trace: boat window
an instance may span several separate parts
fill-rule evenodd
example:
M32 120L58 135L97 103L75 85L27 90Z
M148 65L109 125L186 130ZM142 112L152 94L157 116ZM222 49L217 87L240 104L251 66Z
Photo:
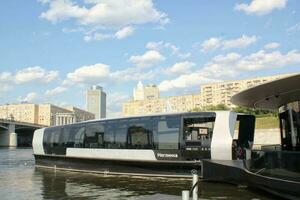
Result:
M64 143L63 146L66 147L74 147L74 141L72 140L70 140L70 132L71 126L69 125L65 126L62 129L62 142Z
M68 144L73 144L73 147L78 148L84 147L83 142L84 144L84 140L85 128L84 126L70 126L69 131L69 135Z
M188 150L197 150L210 151L211 142L215 120L215 116L191 116L193 117L188 117L184 118L184 122L183 135L185 143L184 147Z
M61 130L57 129L53 131L52 134L52 141L53 147L58 146L59 146L61 142L60 139L60 131Z
M85 137L84 146L86 148L103 148L104 146L104 132L105 128L103 123L94 123L90 124L87 124L86 127L86 133Z
M152 122L150 118L144 118L142 119L137 119L129 120L128 135L128 148L139 149L152 149L153 144L152 139L153 132L152 129Z
M61 136L62 136L61 131L61 127L52 127L50 128L46 128L45 131L43 139L43 144L44 150L46 154L65 154L65 151L63 147L63 142Z
M126 148L127 132L127 126L123 121L119 123L117 123L114 127L114 148Z
M122 121L110 121L106 123L106 127L104 137L105 144L105 148L115 149L126 148L127 130L127 126L124 120L120 120Z
M156 118L155 123L155 129L157 132L157 143L156 148L159 149L179 149L179 140L180 126L180 122L181 120L179 116L164 116Z

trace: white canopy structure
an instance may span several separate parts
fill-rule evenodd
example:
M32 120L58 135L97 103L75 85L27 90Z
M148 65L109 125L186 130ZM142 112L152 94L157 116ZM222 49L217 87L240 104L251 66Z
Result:
M243 91L237 94L232 97L231 102L236 105L264 109L277 109L281 106L287 104L291 102L300 101L300 73L295 75L284 78L272 81L250 88Z

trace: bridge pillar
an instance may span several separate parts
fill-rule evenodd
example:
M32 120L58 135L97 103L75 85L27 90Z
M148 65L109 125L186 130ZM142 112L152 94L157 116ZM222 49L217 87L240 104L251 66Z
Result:
M0 133L0 147L17 147L17 134L15 132L15 124L9 124L8 127L8 129L2 133Z

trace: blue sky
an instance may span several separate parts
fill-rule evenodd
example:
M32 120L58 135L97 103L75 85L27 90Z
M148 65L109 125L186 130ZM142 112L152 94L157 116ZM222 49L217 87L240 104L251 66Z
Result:
M238 79L283 73L300 72L300 2L296 0L261 0L215 1L174 0L170 1L143 0L37 0L11 0L0 3L0 104L24 101L39 103L48 102L59 105L73 105L85 108L85 91L91 84L101 84L108 95L108 115L113 116L118 115L121 110L121 103L131 98L133 88L140 79L145 84L155 83L160 87L162 96L199 92L200 85L209 82Z

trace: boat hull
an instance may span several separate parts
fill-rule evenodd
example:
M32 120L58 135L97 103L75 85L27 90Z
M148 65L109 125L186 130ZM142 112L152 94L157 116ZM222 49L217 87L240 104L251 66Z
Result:
M72 157L52 155L34 155L37 168L38 167L44 167L53 168L59 170L79 171L83 172L98 173L116 175L134 175L143 176L176 177L191 177L192 170L196 170L200 176L201 170L201 162L187 161L164 161L160 160L152 161L128 160L98 159L86 158Z
M203 176L204 180L211 181L225 182L240 185L246 185L255 188L263 190L286 199L298 200L300 196L300 182L293 181L272 177L266 176L249 171L245 166L245 160L224 161L218 160L220 161L214 160L203 160Z

